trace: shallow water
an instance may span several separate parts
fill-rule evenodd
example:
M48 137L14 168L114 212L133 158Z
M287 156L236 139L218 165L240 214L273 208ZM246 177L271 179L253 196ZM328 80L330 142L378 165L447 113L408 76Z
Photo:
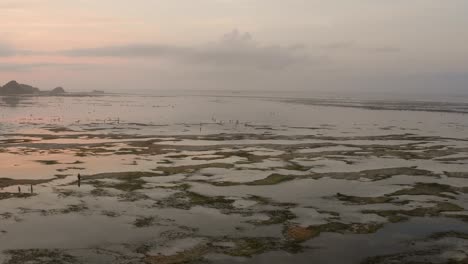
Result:
M468 233L468 227L465 223L451 219L439 218L415 218L407 222L389 225L373 234L367 235L344 235L332 233L328 233L307 243L311 249L305 253L297 254L286 254L282 252L272 252L260 255L248 260L231 258L223 259L219 257L215 263L313 263L336 264L348 264L359 263L369 256L377 256L386 255L409 251L409 241L423 239L435 232L447 232L451 231Z
M303 98L296 95L222 94L202 94L128 95L109 95L94 97L38 97L2 98L0 105L0 174L0 260L8 264L12 256L35 259L29 249L39 249L53 257L51 250L58 249L61 254L73 256L75 263L152 263L158 258L175 263L189 263L202 259L218 263L246 262L251 263L359 263L370 257L382 255L407 261L426 245L419 241L439 232L455 231L465 234L468 203L468 114L462 113L466 102L421 102L412 107L408 101L387 100L383 107L374 107L377 101L346 98ZM436 257L424 252L434 264L448 260L468 258L468 253L443 240L426 242L439 251ZM305 238L287 232L295 226L304 232ZM78 172L82 177L78 184Z

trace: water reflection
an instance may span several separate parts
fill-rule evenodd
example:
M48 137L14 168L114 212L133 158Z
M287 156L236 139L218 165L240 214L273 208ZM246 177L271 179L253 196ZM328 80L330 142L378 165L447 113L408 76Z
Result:
M13 107L18 107L21 102L24 101L25 98L24 97L16 96L4 96L6 97L1 97L0 106Z

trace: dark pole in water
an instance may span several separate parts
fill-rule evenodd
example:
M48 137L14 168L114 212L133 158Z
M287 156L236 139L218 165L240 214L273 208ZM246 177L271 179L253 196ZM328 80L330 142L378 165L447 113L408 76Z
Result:
M18 193L21 193L21 188L22 187L18 186Z
M32 183L30 187L32 188L30 188L31 192L32 195L34 191L33 190L33 186Z
M81 183L81 176L79 173L77 177L78 179L78 187L80 187Z

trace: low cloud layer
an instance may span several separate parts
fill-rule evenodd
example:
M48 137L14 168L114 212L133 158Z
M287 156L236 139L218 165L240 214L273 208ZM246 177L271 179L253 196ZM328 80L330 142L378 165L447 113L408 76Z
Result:
M69 87L68 83L76 84L71 89L81 89L85 86L97 89L216 89L239 90L318 90L322 91L342 89L373 91L377 86L382 91L404 91L408 89L436 91L442 86L453 91L464 91L466 81L463 63L453 70L442 63L422 64L406 58L405 50L389 45L367 45L352 41L341 41L310 45L266 45L256 41L250 33L233 30L216 41L202 44L185 45L167 44L138 44L118 45L53 51L27 50L17 50L6 44L0 44L0 78L9 79L22 79L30 73L41 78L45 76L54 76L52 80L44 78L42 82L47 86L59 84ZM33 58L29 63L27 58ZM456 65L452 63L447 66Z
M21 56L40 55L45 53L38 51L20 50L15 48L11 45L0 41L0 58L10 57L17 56Z
M6 57L16 55L17 53L12 47L4 43L0 42L0 57Z
M88 68L92 66L93 65L80 64L76 63L0 63L0 71L11 72L24 72L33 71L46 68L49 68L65 70L80 70Z
M264 68L283 68L291 65L308 62L311 58L304 49L299 46L286 47L280 46L263 46L254 41L249 33L240 33L236 29L228 34L224 35L220 41L213 43L195 46L184 46L153 44L140 44L120 46L113 46L83 49L79 49L69 50L61 52L62 55L77 57L104 57L133 58L160 59L178 61L178 62L200 64L224 67L225 66L241 67Z
M80 89L83 85L98 89L128 88L163 89L232 89L323 90L341 89L386 91L393 90L427 90L459 91L467 89L468 63L467 37L468 31L467 1L461 0L448 1L432 0L396 1L288 0L286 5L283 0L202 0L198 1L176 0L151 0L127 1L123 0L75 1L51 0L1 0L0 7L0 83L15 79L45 87L58 83L70 89ZM238 31L225 32L236 28L243 29Z

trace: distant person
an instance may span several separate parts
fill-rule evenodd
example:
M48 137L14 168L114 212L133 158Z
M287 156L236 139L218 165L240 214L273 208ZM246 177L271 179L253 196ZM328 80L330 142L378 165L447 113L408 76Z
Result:
M82 186L81 185L81 176L79 173L77 177L78 179L78 187Z
M21 188L22 187L18 186L18 193L21 193Z
M30 189L32 195L34 191L33 190L33 185L31 183Z

